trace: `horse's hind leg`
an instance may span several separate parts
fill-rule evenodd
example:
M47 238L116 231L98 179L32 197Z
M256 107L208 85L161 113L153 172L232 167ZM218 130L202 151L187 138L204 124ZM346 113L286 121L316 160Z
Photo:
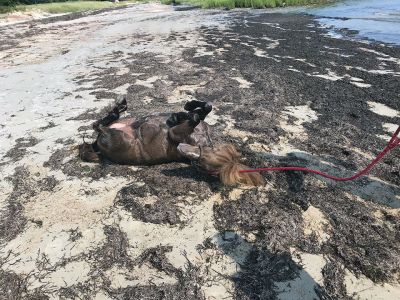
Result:
M119 119L120 114L127 109L127 102L125 97L118 101L113 109L103 118L97 121L93 125L93 129L99 133L104 133L104 129L103 126L107 126L113 122ZM99 148L98 143L98 138L94 143L90 144L85 142L79 146L79 156L83 161L92 162L100 162L102 158L102 155Z
M96 121L93 125L93 127L96 131L100 131L98 129L99 125L106 126L110 125L113 122L119 119L121 113L127 110L127 102L125 96L122 100L118 101L116 105L114 107L106 116L101 119Z

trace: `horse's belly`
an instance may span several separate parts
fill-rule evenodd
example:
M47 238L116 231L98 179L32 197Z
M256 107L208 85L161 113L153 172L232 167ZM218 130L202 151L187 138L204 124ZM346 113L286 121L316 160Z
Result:
M136 137L134 130L130 125L130 124L119 122L117 122L110 125L109 128L118 130L123 132L129 136L129 137L134 138Z

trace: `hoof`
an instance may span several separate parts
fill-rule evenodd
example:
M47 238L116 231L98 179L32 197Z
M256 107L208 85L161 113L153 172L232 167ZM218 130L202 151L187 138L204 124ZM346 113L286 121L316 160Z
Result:
M191 126L195 127L199 124L201 120L200 116L196 113L192 113L194 114L190 114L190 118L189 121Z
M207 102L195 100L193 100L188 102L187 102L184 107L185 110L190 112L198 108L203 109L209 103Z
M171 128L172 127L176 126L178 123L178 117L176 113L172 113L168 119L166 121L167 126Z
M211 112L212 110L212 105L208 102L207 101L204 107L204 110L207 114Z
M121 113L127 110L127 101L125 96L123 97L118 99L116 103L116 108L117 108L119 113Z

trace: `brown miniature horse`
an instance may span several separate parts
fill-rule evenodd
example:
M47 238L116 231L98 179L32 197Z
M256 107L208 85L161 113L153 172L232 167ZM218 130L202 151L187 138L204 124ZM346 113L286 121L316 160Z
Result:
M204 120L211 111L213 107L208 103L194 100L189 102L184 106L185 112L152 115L142 118L127 118L119 119L119 114L127 109L126 99L122 99L107 116L95 122L93 128L99 135L93 144L84 143L79 146L79 154L82 160L90 162L99 162L104 158L119 164L150 165L172 162L182 162L190 160L201 169L212 175L219 176L222 182L230 185L239 183L250 185L259 185L265 182L259 173L239 173L240 169L249 168L239 163L240 155L232 145L221 145L213 149L211 146L210 127Z

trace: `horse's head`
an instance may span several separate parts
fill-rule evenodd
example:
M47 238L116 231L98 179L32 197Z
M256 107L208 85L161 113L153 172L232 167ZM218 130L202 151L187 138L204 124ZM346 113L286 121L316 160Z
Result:
M264 184L264 178L258 173L240 173L240 170L248 169L250 168L240 163L241 155L232 144L225 144L219 145L213 148L209 147L194 146L182 143L178 145L178 151L185 157L189 159L202 170L208 173L219 177L222 182L228 185L241 184L257 186Z

